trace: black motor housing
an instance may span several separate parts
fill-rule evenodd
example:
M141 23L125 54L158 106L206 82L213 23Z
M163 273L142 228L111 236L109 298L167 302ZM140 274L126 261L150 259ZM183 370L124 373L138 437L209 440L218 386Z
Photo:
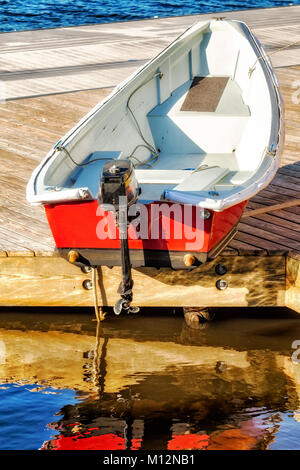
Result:
M100 205L113 205L117 211L119 208L119 196L127 196L127 205L128 207L135 203L140 192L136 178L133 163L129 160L118 160L120 159L108 161L104 166L101 175L99 188L98 201Z

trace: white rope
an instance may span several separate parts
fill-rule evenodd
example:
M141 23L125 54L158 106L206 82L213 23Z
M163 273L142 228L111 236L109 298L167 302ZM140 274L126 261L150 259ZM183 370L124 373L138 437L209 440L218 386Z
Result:
M269 56L271 56L294 45L300 44L300 40L293 42L278 49L274 51L267 54ZM249 68L249 76L251 77L252 74L258 61L265 58L263 57L265 56L259 56L254 63L252 67Z
M159 153L154 146L148 142L145 138L143 134L140 126L129 104L132 97L137 91L149 82L154 78L158 76L161 78L162 74L158 72L146 80L135 89L130 95L127 101L126 106L134 122L139 135L144 143L136 146L135 148L127 158L133 158L139 162L139 166L146 165L151 167L154 166L149 163L154 160L154 161L158 159ZM144 147L148 149L153 155L147 162L143 162L133 155L134 153L139 147Z

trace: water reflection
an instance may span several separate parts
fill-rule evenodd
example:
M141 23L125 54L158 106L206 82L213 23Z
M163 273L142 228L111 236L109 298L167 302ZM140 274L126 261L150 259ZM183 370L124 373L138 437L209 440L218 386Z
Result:
M38 393L52 386L56 390L71 390L76 392L76 399L59 402L55 416L47 422L51 437L38 446L43 449L156 449L248 449L299 448L300 436L300 365L291 361L291 343L300 337L300 321L296 318L242 318L238 316L219 317L205 329L193 330L187 328L181 316L110 317L98 328L90 315L45 315L41 316L2 314L0 318L0 399L6 385L15 382L34 385ZM10 410L10 433L14 414L20 405L16 400ZM0 435L8 432L0 411Z

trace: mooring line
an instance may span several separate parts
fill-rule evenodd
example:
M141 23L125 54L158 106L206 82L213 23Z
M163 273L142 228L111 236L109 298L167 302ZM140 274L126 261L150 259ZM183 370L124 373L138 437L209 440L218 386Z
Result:
M267 53L266 53L268 57L273 55L284 50L296 45L300 44L300 40L298 40L293 42L279 48L274 51ZM261 54L255 61L252 67L249 68L249 76L251 77L252 74L255 68L258 61L265 58Z
M242 218L253 216L270 212L295 206L300 205L300 199L293 199L293 200L282 203L277 204L253 210L247 211L242 215Z
M102 306L99 306L97 290L97 282L98 278L97 273L97 268L93 267L92 270L92 280L93 290L94 306L96 318L98 323L105 318L105 314L103 311Z

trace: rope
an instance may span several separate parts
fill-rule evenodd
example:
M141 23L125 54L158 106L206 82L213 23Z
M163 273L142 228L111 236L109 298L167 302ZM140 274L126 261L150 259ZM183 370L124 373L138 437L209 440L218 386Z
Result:
M210 169L216 168L220 168L220 166L216 165L211 166L207 165L200 165L200 166L196 168L193 172L194 173L199 172Z
M134 94L141 88L149 82L154 78L158 76L161 78L162 74L158 72L146 80L133 91L130 95L127 101L126 106L131 116L134 121L135 125L140 136L144 143L144 144L137 145L131 153L127 158L134 158L138 162L138 166L142 166L145 165L151 168L154 166L150 163L153 161L156 162L159 157L159 153L145 138L143 134L140 126L132 110L129 105L131 99ZM114 160L111 158L97 158L84 163L79 163L74 160L71 155L69 151L64 146L60 145L56 147L57 152L58 151L64 150L67 155L75 166L79 167L83 167L93 163L97 161L103 161ZM136 150L141 147L147 148L153 155L152 157L145 162L142 161L133 155Z
M102 307L99 306L97 291L97 268L92 268L92 278L93 290L94 306L96 318L98 323L100 323L100 321L105 319L105 315L106 315L103 311Z
M102 346L101 345L101 327L98 321L96 331L96 338L94 354L93 367L93 380L94 386L98 389L99 397L100 399L103 395L105 390L105 380L107 372L107 365L106 358L107 352L108 338L104 336Z
M97 158L84 163L79 163L74 160L69 152L66 147L62 146L60 146L56 147L57 152L58 151L64 150L67 155L76 167L83 167L93 163L97 161L103 161L114 160L111 158Z
M153 168L153 166L151 163L154 159L155 163L159 160L159 155L154 155L149 159L145 161L142 161L137 158L134 154L135 151L140 147L144 147L148 149L149 151L149 149L146 145L140 144L135 147L136 148L132 151L131 155L128 156L128 158L134 158L138 163L139 164L135 165L134 164L135 168L139 168L141 166L148 166L149 168Z
M280 48L275 51L268 53L268 56L270 56L275 54L281 51L293 46L294 45L300 44L300 40L293 42ZM264 59L264 56L259 56L254 63L252 67L249 68L249 76L251 77L252 74L258 61L261 59Z
M137 91L157 76L161 78L162 76L161 72L158 72L146 80L135 89L129 96L127 101L126 106L134 122L137 129L139 135L144 143L137 146L135 148L127 158L133 158L139 162L139 166L144 165L153 166L148 163L154 160L158 160L159 153L145 138L143 134L140 126L129 104L132 97ZM153 155L147 162L143 162L133 155L134 153L139 147L144 147L148 149Z
M291 201L287 201L283 203L278 204L257 209L253 210L247 211L242 215L242 218L253 216L270 212L295 206L300 205L300 199L294 199Z

